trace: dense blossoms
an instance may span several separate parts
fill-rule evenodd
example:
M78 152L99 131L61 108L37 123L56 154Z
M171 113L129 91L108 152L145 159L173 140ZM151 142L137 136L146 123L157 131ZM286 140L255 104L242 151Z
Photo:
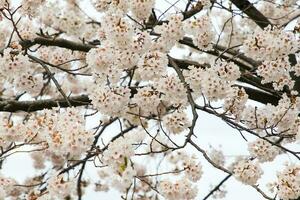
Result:
M240 73L238 68L235 64L231 62L227 62L217 61L214 65L209 68L204 69L193 66L189 66L190 70L184 73L187 82L196 94L202 93L210 100L215 101L219 99L222 99L228 96L232 95L233 90L231 86L233 85L235 80L236 80L240 77Z
M240 181L246 184L253 185L254 185L258 182L257 181L261 176L263 172L259 165L249 160L239 160L233 167L233 173L236 178Z
M159 92L149 87L145 87L141 88L138 88L137 90L137 94L135 94L131 101L131 102L133 105L133 106L137 107L137 113L135 114L147 115L156 114L160 111L159 106L161 103L159 97Z
M67 181L63 179L64 178L58 175L54 175L53 178L52 176L48 182L49 194L47 194L49 198L56 198L58 199L69 198L75 194L75 182L73 181Z
M244 42L243 51L244 49L245 53L250 55L254 58L261 60L267 59L268 60L274 60L279 57L280 58L296 52L299 46L299 42L293 33L285 32L278 28L269 26L263 31L259 31L253 35L249 36Z
M162 75L165 74L166 67L168 63L167 55L158 51L154 51L152 52L148 52L143 55L139 61L137 65L137 72L141 78L141 79L146 80L152 80L155 78L157 78Z
M283 199L294 199L299 197L300 193L300 179L299 181L300 174L300 170L299 165L289 165L291 166L287 166L283 171L278 173L277 175L278 179L277 188L278 186L278 195Z
M153 0L136 0L131 2L130 8L135 17L140 20L147 20L151 13L151 9L154 7L155 1Z
M92 133L85 130L84 123L83 119L78 110L74 108L67 108L64 112L56 113L52 111L46 110L44 115L37 118L37 122L41 126L43 133L42 138L46 138L46 140L49 146L49 150L58 156L63 152L71 158L76 158L80 157L82 150L88 149L91 143L92 139Z
M130 89L121 87L119 89L118 87L114 88L105 87L102 91L97 90L97 88L93 87L89 89L91 94L90 97L92 99L93 103L101 113L106 115L115 116L120 115L123 110L124 112L124 107L128 104L130 95ZM118 102L117 106L116 107L115 103Z
M112 186L121 191L125 191L132 183L133 178L136 174L135 170L132 166L132 164L130 160L131 158L134 154L134 150L132 144L135 140L128 138L128 140L124 140L120 138L116 140L109 145L108 150L104 153L103 158L103 162L108 165L111 169L107 169L112 171L113 175L114 175L110 181Z
M212 25L210 21L208 16L202 16L195 20L193 19L187 21L184 26L188 33L189 34L193 35L193 41L196 46L201 49L210 49L211 47L211 43L213 39L213 34L214 36L212 29Z
M161 99L164 101L165 105L177 105L186 104L187 100L186 89L184 86L184 85L178 77L173 74L173 75L162 77L160 81L154 84L155 87L156 85L157 90L161 92L162 94Z
M266 141L261 139L257 139L257 140L248 144L248 148L252 156L257 158L260 162L273 161L276 156L280 153L280 149Z
M282 90L284 86L288 86L289 88L293 88L294 84L294 82L290 76L290 74L289 74L292 70L292 68L289 62L289 58L287 57L283 57L285 58L279 58L275 60L269 61L265 61L258 67L257 71L258 75L262 76L263 78L262 83L268 83L273 82L273 85L274 89L278 90Z
M255 192L267 199L295 200L300 197L299 168L300 114L300 83L299 0L252 1L206 0L181 1L131 0L28 0L14 1L0 0L0 161L1 166L0 183L0 199L52 200L71 199L89 199L102 197L106 199L163 200L184 200L218 198L226 198L226 194L235 191L242 183L249 192ZM23 157L27 159L20 178L14 170L24 165L12 161ZM227 180L235 178L231 183L234 187L227 187ZM264 184L269 185L271 194L265 191ZM274 182L270 182L271 176L278 177ZM246 3L248 9L241 9ZM229 134L226 125L232 129Z
M196 188L192 187L190 183L185 179L173 183L169 181L163 181L160 183L160 187L163 193L163 195L167 198L165 199L172 200L179 199L181 200L186 199L188 200L196 198L197 192Z
M175 112L165 116L163 120L163 124L166 126L167 130L168 130L172 133L177 134L181 132L190 126L190 124L185 112L177 112L179 111Z
M269 184L267 185L269 186L271 191L277 190L278 192L279 197L284 200L294 199L299 197L300 193L300 179L299 181L300 173L299 175L300 171L299 165L297 165L293 163L294 164L286 165L285 167L282 171L278 172L277 173L277 181Z

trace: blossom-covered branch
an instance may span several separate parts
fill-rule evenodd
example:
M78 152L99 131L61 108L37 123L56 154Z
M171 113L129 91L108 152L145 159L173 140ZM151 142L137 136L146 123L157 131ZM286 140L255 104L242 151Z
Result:
M242 183L250 199L261 198L271 200L292 200L300 198L300 150L298 145L300 138L300 69L299 38L300 16L298 0L251 1L245 0L170 0L166 1L146 0L20 0L0 0L0 163L3 168L7 167L9 162L26 155L32 173L23 172L27 178L23 180L13 170L10 177L4 169L0 176L0 199L54 200L69 199L111 199L111 193L123 199L142 200L182 200L222 198L239 190Z

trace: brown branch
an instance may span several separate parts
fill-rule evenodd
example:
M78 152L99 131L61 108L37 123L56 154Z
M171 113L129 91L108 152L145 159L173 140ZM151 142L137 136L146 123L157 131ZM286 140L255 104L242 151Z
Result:
M194 6L192 6L192 8L186 11L182 12L183 17L183 21L184 20L188 19L192 17L198 13L203 9L203 5L199 2ZM156 18L155 13L152 13L152 14L149 18L147 22L145 24L145 28L147 29L151 29L155 27L153 26L159 25L163 25L161 24L169 22L165 20L165 21L157 19L157 16Z
M51 109L51 108L60 106L61 107L69 107L69 106L65 99L49 99L43 100L27 101L7 100L6 101L5 99L0 101L0 111L9 112L16 112L20 111L31 112L46 109ZM87 95L81 95L79 96L69 97L68 99L71 105L75 107L78 106L88 105L92 102L90 101Z
M242 53L236 50L227 48L220 45L213 45L213 48L216 50L228 53L229 54L246 62L250 64L254 67L258 67L261 63L262 62L259 62L251 58L246 56Z
M186 10L188 11L182 13L184 18L184 20L185 20L192 17L193 16L200 12L203 8L203 6L201 2L199 0L195 6L191 6L193 7L189 10Z
M26 49L37 44L47 46L55 46L64 48L69 49L75 51L80 51L87 52L92 48L96 46L88 44L81 43L59 38L50 38L42 37L38 37L32 40L24 40L19 42L19 44L24 48L22 49Z
M249 99L265 104L269 103L275 105L277 105L279 100L280 100L280 97L272 95L272 94L252 88L245 86L240 86L243 87L246 93L248 94L249 98Z
M219 189L232 175L233 174L228 174L223 180L210 191L203 199L203 200L207 200L212 194L219 190Z
M172 67L173 67L177 74L180 80L185 87L188 101L191 107L193 119L192 120L191 126L188 128L190 129L188 134L187 134L185 142L183 146L185 146L192 136L193 134L194 136L194 130L197 122L198 116L198 114L196 110L196 104L194 99L193 98L190 87L189 86L186 82L182 72L181 70L175 61L169 55L169 59Z
M269 25L272 23L258 10L254 7L252 3L251 3L247 0L230 0L234 5L242 11L251 19L261 28L263 29Z
M62 89L60 85L54 76L54 73L52 73L45 63L41 60L35 57L28 54L29 57L34 61L38 63L44 68L46 72L49 76L55 85L60 94L61 94L66 101L67 103L70 107L72 106L68 99L68 98L65 93Z
M86 162L84 162L83 161L82 166L79 172L79 176L77 182L77 190L78 200L82 200L82 179L84 171L86 166Z

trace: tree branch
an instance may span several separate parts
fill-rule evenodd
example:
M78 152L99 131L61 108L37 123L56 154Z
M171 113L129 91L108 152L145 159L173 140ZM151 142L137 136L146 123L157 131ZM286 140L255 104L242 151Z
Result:
M60 106L61 107L69 107L69 106L65 99L48 99L44 100L25 101L9 100L4 100L0 101L0 111L11 112L23 111L27 112L31 112L46 109L51 109L51 108ZM90 101L87 95L79 95L81 96L68 97L69 101L71 105L75 107L78 106L88 105L92 102Z
M254 7L252 3L251 3L247 0L230 0L234 5L242 11L257 24L260 28L264 29L266 27L272 23L259 11Z
M248 94L249 98L249 99L265 104L270 103L274 105L277 105L279 100L280 100L280 97L275 96L269 93L252 88L244 86L240 86L243 87L246 93Z
M221 186L232 176L232 174L228 174L220 183L213 188L214 189L210 191L203 199L203 200L207 200L214 192L218 191Z
M64 48L69 49L75 51L80 51L87 52L92 48L96 46L88 44L83 43L75 42L69 40L58 38L50 38L42 37L38 37L32 40L24 40L19 42L20 45L25 49L30 48L30 47L35 45L38 44L46 46L55 46Z

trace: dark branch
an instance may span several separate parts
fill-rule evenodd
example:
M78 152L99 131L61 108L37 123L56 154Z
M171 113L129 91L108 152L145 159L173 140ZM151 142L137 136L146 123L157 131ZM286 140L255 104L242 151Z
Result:
M260 28L264 29L266 27L272 23L259 11L254 7L252 3L251 3L247 0L231 0L232 3L238 8L242 11L257 24Z
M20 41L20 45L25 49L29 48L37 44L47 46L55 46L64 48L76 51L80 51L87 52L92 48L95 47L95 46L88 44L81 43L59 38L50 38L42 37L38 37L32 40L26 40Z
M207 200L214 192L218 191L221 186L232 176L232 174L228 174L218 185L214 187L214 189L209 192L210 193L206 195L203 199L203 200Z
M242 86L245 90L249 97L249 99L265 104L270 103L274 105L277 105L279 100L280 100L280 97L275 96L269 93L264 92L259 90L244 86Z
M202 6L201 2L198 2L197 4L190 9L186 11L182 12L183 18L184 20L188 19L192 17L198 13L203 9L203 4ZM167 23L167 21L159 20L155 15L155 13L152 13L152 14L149 18L147 22L145 23L146 29L151 29L155 26L158 25L162 25L163 23Z
M11 112L23 111L27 112L31 112L46 109L51 109L51 108L60 106L61 107L69 107L69 106L65 99L46 99L48 100L44 100L24 101L8 100L4 100L0 101L0 111ZM79 95L81 96L68 97L69 101L71 105L75 107L78 106L89 105L91 101L88 97L87 95Z

